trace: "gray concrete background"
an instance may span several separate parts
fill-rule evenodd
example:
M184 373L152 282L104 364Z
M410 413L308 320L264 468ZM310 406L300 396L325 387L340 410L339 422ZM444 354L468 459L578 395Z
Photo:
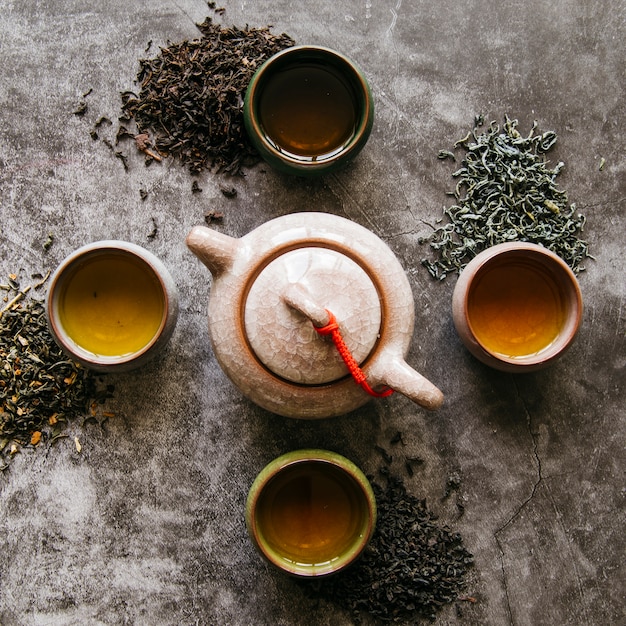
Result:
M331 605L310 603L295 584L261 562L246 537L243 510L247 489L262 466L280 453L305 446L328 447L350 457L367 472L376 472L382 461L374 446L386 446L398 430L406 441L393 460L401 468L403 455L425 459L407 486L462 535L477 561L467 592L478 600L444 607L439 624L625 624L624 520L624 378L626 361L624 311L624 164L625 4L618 0L438 1L403 0L225 1L224 25L273 26L300 42L332 46L360 63L371 83L377 107L374 131L364 151L350 169L314 182L285 178L260 165L233 182L207 172L198 181L203 193L191 193L192 177L175 161L145 168L142 156L130 150L128 173L103 142L90 139L89 132L100 115L118 119L121 90L132 88L140 57L155 55L160 45L198 36L194 23L213 13L200 0L106 0L4 0L0 6L0 271L25 276L55 266L76 247L96 239L119 238L145 246L167 263L181 291L181 316L164 357L135 373L114 377L115 395L105 407L116 415L102 425L73 423L66 438L51 448L23 449L0 479L0 622L3 626L79 624L350 624L350 617ZM185 236L210 208L225 213L219 230L238 237L271 218L295 211L321 210L353 219L388 242L408 274L416 298L416 329L408 361L444 391L445 407L431 414L395 395L340 418L309 423L277 417L249 404L228 381L215 361L205 328L210 276L184 245ZM488 370L468 354L455 334L449 309L455 278L434 284L419 262L427 251L418 241L448 202L451 166L436 155L466 133L478 113L501 122L505 113L519 119L522 133L536 120L542 130L555 130L560 138L550 160L567 163L558 183L587 217L586 237L596 258L579 277L586 306L581 332L569 353L549 370L519 377ZM447 480L454 472L462 479L455 497L443 499ZM82 119L72 114L89 88L88 111ZM237 197L229 200L219 190L225 184L236 186ZM47 254L42 246L50 231L56 237ZM159 235L148 240L155 219Z

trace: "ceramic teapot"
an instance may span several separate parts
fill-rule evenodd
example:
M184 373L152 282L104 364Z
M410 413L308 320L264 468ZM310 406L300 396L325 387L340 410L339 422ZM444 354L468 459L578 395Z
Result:
M401 265L389 247L371 231L349 220L326 213L306 212L287 215L266 222L239 240L203 226L195 226L186 238L187 247L209 268L213 278L208 309L209 334L216 358L224 371L245 396L268 411L287 417L310 419L335 416L352 411L372 399L372 395L384 395L392 390L400 392L425 408L437 409L444 399L441 391L406 363L406 358L414 326L414 308L411 288ZM343 352L335 340L338 336L343 341ZM324 328L332 338L319 333Z

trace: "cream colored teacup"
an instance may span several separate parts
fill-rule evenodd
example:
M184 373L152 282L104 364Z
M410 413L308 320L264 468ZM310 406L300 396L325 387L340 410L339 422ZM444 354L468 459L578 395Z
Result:
M47 298L46 309L49 328L57 343L71 358L89 368L100 371L129 370L140 366L160 352L173 332L178 317L178 293L171 276L161 261L149 251L129 242L106 240L85 245L71 254L61 263L52 276Z
M473 355L486 364L503 371L517 372L532 371L545 367L561 356L573 341L581 322L583 305L579 284L573 272L562 259L542 246L530 243L510 242L491 247L476 256L463 270L455 287L452 306L454 323L463 342Z

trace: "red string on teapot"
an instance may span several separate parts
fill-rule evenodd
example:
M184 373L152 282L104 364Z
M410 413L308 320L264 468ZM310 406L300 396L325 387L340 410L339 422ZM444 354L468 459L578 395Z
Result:
M328 324L322 327L314 326L315 330L322 335L330 335L342 359L346 365L355 382L361 386L367 393L375 397L387 397L393 393L393 389L386 387L382 391L378 392L371 388L367 381L364 373L361 369L351 353L342 336L335 316L327 309L325 309L329 319Z

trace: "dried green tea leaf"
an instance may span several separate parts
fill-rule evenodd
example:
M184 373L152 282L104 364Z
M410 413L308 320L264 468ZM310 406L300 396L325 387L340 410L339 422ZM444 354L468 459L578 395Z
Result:
M561 161L552 168L545 155L556 144L557 136L552 130L536 134L536 122L526 137L517 130L518 121L505 116L503 128L493 121L483 133L478 131L479 123L463 138L454 144L455 149L465 150L461 166L452 175L457 181L453 194L457 203L443 210L448 222L436 227L428 238L422 239L421 243L428 242L437 255L435 259L423 259L422 263L433 277L441 280L451 273L458 273L479 253L490 246L510 241L524 241L544 246L562 258L576 273L584 269L583 261L590 257L587 242L580 238L586 220L568 200L567 193L557 186L556 179L564 166Z

